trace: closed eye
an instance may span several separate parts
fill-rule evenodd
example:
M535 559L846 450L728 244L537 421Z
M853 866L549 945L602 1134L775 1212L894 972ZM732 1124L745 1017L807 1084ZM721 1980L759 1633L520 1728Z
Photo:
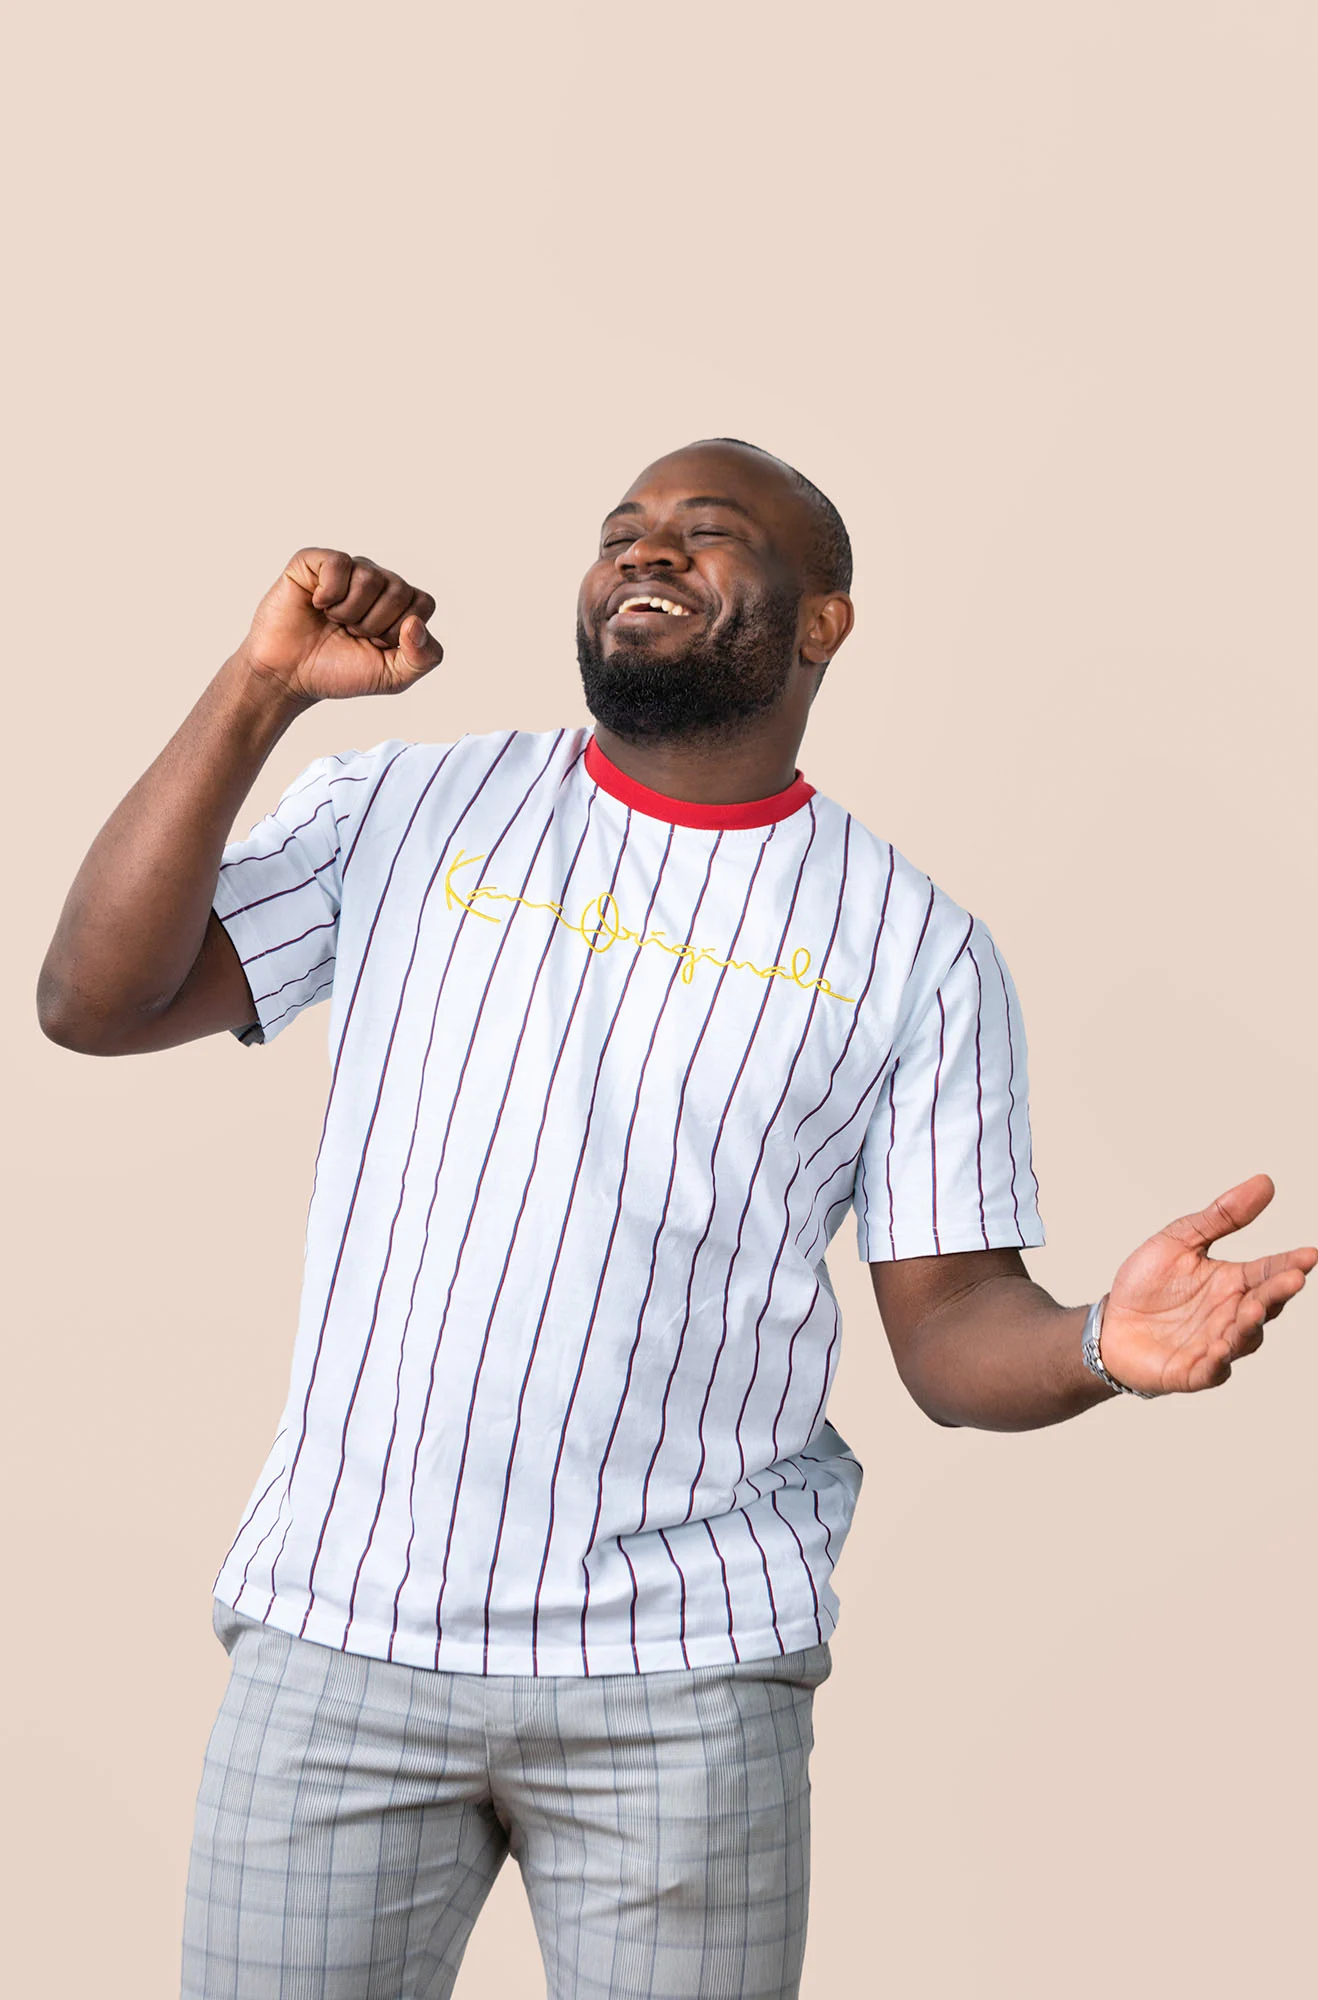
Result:
M713 525L699 525L690 528L686 531L689 538L710 538L739 539L735 532ZM624 532L603 538L600 545L602 554L618 546L630 546L638 539L637 535Z

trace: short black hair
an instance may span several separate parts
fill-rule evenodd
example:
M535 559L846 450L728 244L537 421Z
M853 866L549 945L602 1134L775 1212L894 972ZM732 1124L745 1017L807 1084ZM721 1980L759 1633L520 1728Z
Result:
M786 471L809 505L813 519L812 535L807 553L807 572L810 583L820 591L850 591L853 572L852 549L848 531L834 503L800 471L764 448L743 439L720 437L697 440L701 444L728 443L746 448L771 459Z

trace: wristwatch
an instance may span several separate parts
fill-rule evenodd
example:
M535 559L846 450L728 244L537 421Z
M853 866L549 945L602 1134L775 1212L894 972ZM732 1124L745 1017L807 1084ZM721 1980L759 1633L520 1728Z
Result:
M1110 1388L1121 1393L1134 1395L1146 1399L1153 1399L1155 1392L1140 1391L1118 1381L1108 1373L1101 1360L1099 1344L1104 1313L1108 1295L1104 1294L1089 1310L1085 1323L1082 1340L1082 1354L1085 1365Z

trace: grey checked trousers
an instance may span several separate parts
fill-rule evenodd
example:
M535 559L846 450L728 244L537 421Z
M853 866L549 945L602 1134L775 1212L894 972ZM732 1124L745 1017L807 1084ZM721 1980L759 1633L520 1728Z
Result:
M452 1674L388 1663L297 1639L215 1603L214 1629L231 1657L231 1676L207 1749L197 1805L184 1917L182 2000L440 2000L451 1993L469 1933L505 1856L511 1852L523 1875L553 2000L795 2000L799 1989L809 1889L809 1759L814 1690L831 1671L828 1644L773 1659L658 1673L584 1677Z

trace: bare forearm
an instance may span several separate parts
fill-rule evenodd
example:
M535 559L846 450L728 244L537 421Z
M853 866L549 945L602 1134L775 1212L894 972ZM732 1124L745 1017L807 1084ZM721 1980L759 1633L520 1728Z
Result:
M931 1418L943 1424L1007 1431L1037 1428L1060 1422L1115 1396L1082 1362L1081 1339L1088 1306L1063 1307L1025 1276L989 1279L927 1315L904 1350L900 1369L907 1389Z
M233 820L270 752L296 715L311 705L252 670L241 647L223 664L177 732L103 825L75 877L41 970L37 998L42 1027L56 1039L69 1037L90 1048L120 1025L168 1006L189 974L205 934L223 851Z

